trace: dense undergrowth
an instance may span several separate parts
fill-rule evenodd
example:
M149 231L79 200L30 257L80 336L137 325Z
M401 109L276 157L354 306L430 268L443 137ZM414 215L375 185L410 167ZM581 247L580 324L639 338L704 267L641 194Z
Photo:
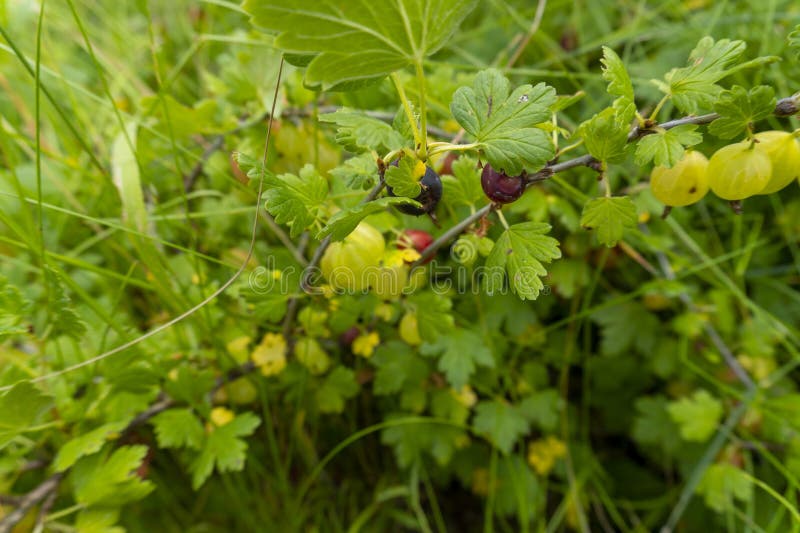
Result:
M348 33L303 10L327 8L298 1L121 2L78 0L0 0L0 531L230 531L795 531L800 529L800 394L796 367L800 358L800 188L794 179L778 192L758 195L771 175L797 164L773 159L756 185L726 193L728 170L710 176L711 194L666 216L647 182L655 165L674 167L689 150L707 155L741 140L754 151L753 134L768 130L796 132L800 73L800 8L795 1L535 2L491 0L344 2ZM364 294L340 294L331 272L337 266L389 276L363 283ZM442 179L441 201L415 205L427 166ZM487 163L508 174L503 195L480 181ZM396 206L432 211L436 218L403 214Z

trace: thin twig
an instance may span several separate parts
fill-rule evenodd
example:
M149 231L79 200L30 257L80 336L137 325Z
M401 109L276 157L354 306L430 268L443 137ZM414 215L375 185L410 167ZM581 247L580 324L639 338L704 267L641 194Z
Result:
M27 472L40 469L46 467L49 463L42 459L35 459L25 463L20 469L20 472Z
M221 149L224 143L224 135L218 135L204 151L200 158L190 172L183 178L184 189L187 193L192 190L197 180L202 173L207 160L217 151Z
M212 390L212 395L223 386L228 383L236 380L254 371L256 367L252 361L249 361L241 365L230 370L223 376L218 377Z
M597 500L592 500L591 504L595 511L596 516L600 525L604 532L609 533L614 533L614 529L611 525L609 521L608 517L602 505Z
M512 68L528 45L531 39L539 29L543 17L547 2L546 0L538 0L536 12L532 23L529 29L511 57L506 64L506 69Z
M16 508L0 521L0 533L10 533L13 529L26 515L33 507L56 491L63 477L64 473L56 473L48 478L30 492L21 498Z
M52 508L57 496L57 491L53 490L44 499L37 514L36 524L33 530L33 533L42 533L44 530L46 518Z
M151 404L146 410L140 413L125 427L121 433L121 435L125 435L138 426L143 424L155 416L168 409L174 406L176 402L165 394L161 394L155 403Z
M434 241L423 253L420 258L412 264L412 268L420 265L435 254L439 249L466 229L472 224L487 215L492 208L492 204L488 204L451 228ZM593 168L600 162L592 156L588 154L562 162L549 164L535 173L526 176L525 181L526 188L540 182L548 180L555 174L571 169L583 166ZM667 130L683 125L690 124L700 125L712 122L720 116L715 113L696 116L685 117L662 123L657 127ZM797 99L793 97L787 97L778 101L775 110L775 115L781 117L789 116L800 112ZM634 126L628 136L629 143L656 132L652 129L646 129Z
M710 462L719 450L734 427L744 414L756 390L755 385L710 324L706 328L706 332L739 379L748 387L748 393L742 403L729 415L720 431L707 449L700 464ZM9 533L31 508L55 494L66 472L59 472L48 478L25 496L3 496L4 501L16 503L16 508L0 521L0 533ZM488 204L453 226L432 243L413 266L417 266L453 238L497 207L493 204ZM549 178L556 173L580 166L594 166L597 162L590 154L561 163L549 165L527 178L526 187ZM682 515L703 472L696 469L688 481L662 532L671 532ZM175 400L162 395L158 401L132 420L122 433L127 432L174 405ZM325 237L318 247L303 273L301 289L308 290L308 278L312 269L317 267L331 241L330 237ZM668 129L687 124L707 124L719 117L716 113L694 117L686 117L661 124L659 128ZM227 383L251 372L256 368L251 361L229 371L215 383L214 391ZM795 98L784 98L777 103L775 115L788 116L798 113L798 104ZM369 202L376 198L384 186L382 178L362 202ZM629 133L628 142L653 132L648 129L640 129L636 127ZM286 323L292 326L296 315L296 311ZM172 323L197 310L193 308ZM662 266L668 279L671 271Z
M737 378L749 390L755 389L757 385L752 379L733 354L712 324L707 322L704 327L705 332L711 340L718 352L721 354L727 365ZM656 256L664 276L668 280L673 281L677 278L666 256L663 252L657 251ZM682 292L678 297L690 311L695 311L696 307L690 296L686 292Z
M654 276L659 276L659 271L636 250L626 242L621 241L617 244L621 250L649 273Z
M709 446L701 459L697 464L682 490L677 503L670 514L666 524L661 528L661 533L671 533L677 525L692 497L696 488L707 468L727 440L733 429L746 412L750 402L754 398L757 391L757 385L738 361L712 324L706 322L704 330L735 376L745 385L747 392L745 397L735 410L730 413L723 426ZM661 251L657 251L656 256L663 274L664 278L671 281L677 279L667 256ZM690 311L697 309L688 293L683 292L678 297ZM646 232L646 227L641 226L642 230Z
M182 313L137 337L100 354L56 371L31 378L30 383L38 383L89 366L138 344L158 334L191 316L222 294L239 279L246 269L254 253L258 229L260 202L264 186L264 179L262 175L258 182L256 196L259 200L256 204L247 252L246 256L235 273L217 289L201 301ZM262 159L262 167L266 169L269 144L271 136L273 121L269 119ZM280 60L277 83L280 83L284 65L284 59ZM271 115L276 107L278 92L276 88L273 98ZM10 390L14 385L0 386L0 392Z
M431 243L423 252L420 257L411 266L412 270L421 265L436 253L439 249L450 241L458 236L471 225L489 214L492 210L497 208L496 204L487 204L450 228Z
M236 127L215 136L211 143L204 151L191 171L184 178L184 187L187 192L193 188L196 181L202 173L205 165L210 157L224 146L224 141L227 137L243 131L270 119L271 113L267 111L247 121L245 117L240 120Z
M45 502L40 513L40 521L54 501L56 491L59 483L67 471L55 474L24 496L8 495L0 495L0 504L14 506L15 510L0 521L0 533L9 533L18 522L23 519L29 510L41 501ZM165 394L161 394L157 400L144 411L138 414L120 433L120 440L136 428L145 423L157 415L177 405L176 401ZM222 376L218 377L209 395L212 395L227 383L234 381L254 371L256 367L251 361L232 369Z
M271 214L265 211L261 211L259 215L265 222L270 229L292 255L297 262L304 267L308 266L308 261L304 255L304 248L306 247L301 244L295 246L291 239L286 233L275 221ZM302 239L308 240L308 235L306 231L301 238Z
M300 290L307 293L312 292L311 281L311 277L320 264L322 257L332 241L331 235L327 235L320 243L310 261L305 268L301 276L300 286ZM287 305L287 310L283 325L283 335L288 345L288 349L290 353L293 347L293 331L299 305L299 297L291 297ZM374 200L380 193L385 185L382 174L379 181L373 188L366 197L362 200L362 204Z
M700 125L707 124L719 118L717 112L698 116L689 116L673 120L657 125L653 124L648 128L641 128L637 125L632 128L628 136L629 143L656 132L654 128L666 130L687 124ZM576 167L597 165L600 161L587 154L567 161L546 166L537 172L526 177L526 185L549 179L554 174ZM774 113L777 117L788 116L798 112L798 104L793 96L778 100Z
M752 400L755 396L755 389L749 391L743 400L728 416L723 425L709 445L681 491L678 502L670 514L665 525L661 528L660 533L672 533L676 527L691 500L700 481L707 467L714 459L727 440L730 434L745 414Z

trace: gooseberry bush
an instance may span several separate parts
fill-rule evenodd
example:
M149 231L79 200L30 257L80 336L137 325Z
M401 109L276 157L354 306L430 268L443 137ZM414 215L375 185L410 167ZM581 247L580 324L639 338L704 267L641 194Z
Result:
M0 248L8 258L0 267L0 532L11 531L462 531L800 531L800 392L796 367L800 357L800 224L800 12L794 2L774 2L766 15L747 3L676 2L643 13L634 5L579 7L565 2L485 2L470 0L309 2L296 0L121 5L105 3L98 13L68 0L64 6L45 2L0 16L2 46Z

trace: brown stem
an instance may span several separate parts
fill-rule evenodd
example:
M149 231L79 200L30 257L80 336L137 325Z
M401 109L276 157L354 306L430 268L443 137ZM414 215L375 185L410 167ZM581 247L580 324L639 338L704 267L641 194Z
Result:
M741 383L750 391L756 389L756 384L745 369L741 365L731 350L725 343L714 326L708 321L704 326L704 331L724 360L726 364ZM666 255L662 251L657 251L656 256L665 279L672 281L676 279L674 271ZM691 311L696 311L697 307L688 293L684 292L678 296L682 303ZM647 229L644 225L639 227L643 232L647 233Z
M0 533L10 533L14 528L26 515L35 505L44 500L52 493L56 492L61 481L64 475L63 473L56 473L48 478L34 489L19 500L15 509L0 521Z
M492 204L488 204L452 227L433 242L423 253L420 258L412 264L412 268L419 266L425 261L431 257L443 246L473 224L488 214L493 208ZM600 162L592 156L587 154L562 162L549 164L537 172L527 175L525 179L526 188L536 183L544 181L550 178L555 174L577 167L586 167L595 168ZM682 125L691 124L699 125L711 123L720 116L715 113L696 116L689 116L662 123L658 128L668 130ZM795 97L787 97L778 101L775 110L776 116L786 116L788 111L798 112L798 105ZM634 126L627 137L629 143L655 132L651 129L644 129Z
M512 68L527 47L534 34L538 31L543 17L547 2L546 0L538 0L537 8L535 14L532 24L513 54L506 64L506 69Z
M57 491L53 490L43 500L37 515L36 525L34 528L34 532L39 532L44 531L44 526L47 516L50 512L55 502L57 495Z
M224 135L218 135L204 151L200 158L190 172L183 178L184 190L187 192L191 191L194 187L195 183L202 173L207 160L217 151L221 149L224 143Z
M420 257L411 266L411 270L421 265L436 253L440 248L459 235L471 225L487 215L493 210L499 207L494 204L487 204L450 228L435 240L424 250Z

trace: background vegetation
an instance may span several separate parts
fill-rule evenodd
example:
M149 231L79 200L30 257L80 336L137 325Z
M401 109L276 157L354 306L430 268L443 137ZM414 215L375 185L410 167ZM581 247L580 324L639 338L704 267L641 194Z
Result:
M609 183L635 201L639 226L611 249L579 226L583 204L597 193L597 172L577 167L536 186L503 212L509 222L548 222L564 256L550 265L544 293L534 301L483 291L437 295L427 290L406 298L304 296L298 293L299 273L318 241L293 234L260 208L254 253L248 258L257 187L230 157L233 152L260 157L281 59L271 35L255 30L241 7L222 0L191 1L0 0L0 388L0 531L20 519L16 531L559 531L658 531L797 531L800 466L800 352L800 187L746 200L741 216L713 196L660 220L661 206L647 190L650 167L626 161L608 168ZM440 52L424 62L429 122L434 139L450 139L460 129L448 110L454 92L488 66L500 67L513 84L548 82L561 95L584 94L558 118L569 132L612 102L601 71L602 45L617 51L635 84L637 106L646 117L663 96L650 80L682 65L702 36L745 41L745 60L775 56L731 73L722 85L768 85L782 98L800 91L800 64L787 36L800 22L800 5L793 1L548 1L538 24L535 1L482 0ZM391 81L354 92L314 92L304 88L302 71L284 67L266 167L273 173L298 175L308 163L331 184L326 215L363 199L374 177L342 166L349 155L317 116L347 105L391 122L401 106ZM402 228L422 228L436 236L484 204L473 159L451 165L463 192L446 187L437 229L430 220L387 211L369 219L391 241ZM108 358L91 358L134 340L202 302L229 280L246 260L244 276L189 317ZM312 361L291 357L281 367L279 338L314 339L325 353ZM259 293L251 285L258 266L281 272L291 294ZM408 312L418 319L421 347L397 330ZM768 117L756 129L795 130L798 119ZM287 333L282 323L293 295L300 296L298 320ZM398 77L412 101L419 96L413 73L401 71ZM698 149L709 155L727 142L708 135ZM684 115L668 102L659 115L664 121ZM493 215L489 237L498 238L502 227ZM457 265L445 246L437 260ZM342 342L341 335L355 330L358 343Z

